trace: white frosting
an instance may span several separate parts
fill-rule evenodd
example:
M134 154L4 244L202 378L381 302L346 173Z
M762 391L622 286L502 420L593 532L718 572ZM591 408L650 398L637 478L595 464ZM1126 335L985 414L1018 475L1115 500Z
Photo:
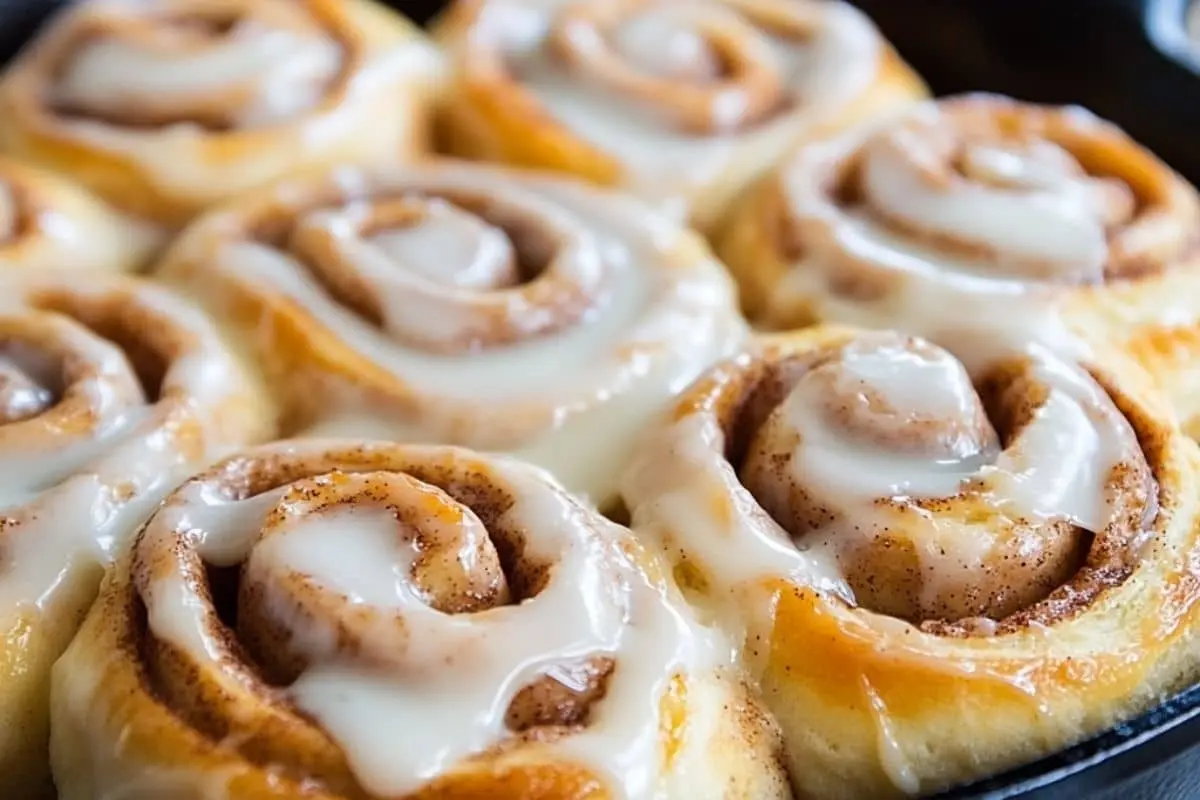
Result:
M79 50L79 60L66 61L66 83L45 88L44 66L30 53L12 65L4 92L68 92L71 101L100 112L115 105L136 111L205 109L233 123L231 130L208 130L191 123L136 127L80 116L65 115L56 120L64 135L82 146L131 161L157 190L195 205L206 205L314 165L351 160L385 164L408 158L415 148L425 147L428 94L444 73L441 56L410 23L368 3L343 3L334 15L339 31L327 30L305 5L283 0L257 0L219 5L237 23L231 33L197 45L200 34L156 29L164 5L127 0L77 4L43 35L49 44L71 49L79 29L130 31L129 37L113 34ZM194 0L169 0L169 11L183 17L214 12L212 5ZM355 44L354 69L345 72L347 41ZM232 150L248 155L231 159Z
M404 270L414 273L422 279L463 289L481 290L501 287L518 281L511 244L502 230L490 225L446 202L434 199L426 202L423 215L415 224L385 230L369 237L366 242L379 250L379 257ZM362 253L351 238L352 231L340 231L340 241L346 249L341 254L345 261L354 262ZM347 206L343 213L349 213L353 206ZM339 212L324 212L335 216Z
M846 501L842 511L869 506L876 498L907 497L923 498L955 495L964 482L997 455L993 452L973 450L934 460L924 453L893 452L862 440L827 420L829 386L819 381L802 379L781 404L782 422L786 429L800 434L801 440L791 461L792 478L797 484L821 489L823 496L842 496ZM897 431L940 419L957 418L974 410L974 390L962 366L946 353L920 354L904 348L898 340L861 348L851 345L844 349L836 364L822 368L835 371L838 397L858 399L851 413L871 416Z
M679 420L648 441L621 480L621 492L633 514L633 528L640 533L657 535L670 550L682 548L687 560L703 569L711 591L716 593L731 592L766 576L780 576L851 600L852 594L834 560L827 554L797 548L784 530L759 508L753 496L741 484L734 469L722 456L727 438L714 417L708 414L691 414ZM705 498L717 497L724 506L719 512Z
M966 176L946 169L938 183L921 174L920 169L939 169L944 153L930 152L936 140L936 119L903 133L904 150L895 137L881 136L865 145L863 159L863 189L871 206L917 230L982 248L1005 259L987 258L986 265L992 271L1003 271L1011 262L1038 261L1053 273L1078 274L1089 280L1100 280L1108 251L1103 220L1096 213L1089 180L1072 160L1065 165L1053 157L1065 152L1043 141L1038 148L1001 147L996 145L968 146L963 157ZM874 234L870 218L859 219L863 236Z
M696 566L715 601L774 577L850 598L838 564L874 537L901 524L922 562L922 589L929 603L949 585L959 586L963 569L979 576L1009 535L1030 537L1019 546L1034 554L1046 547L1036 531L1005 533L1015 519L1037 523L1066 521L1098 534L1114 519L1108 484L1113 468L1142 459L1134 431L1101 387L1082 370L1042 350L1034 351L1031 379L1049 391L1030 421L1002 452L985 436L974 448L950 442L963 450L960 458L906 448L929 420L972 410L962 392L973 391L963 371L947 354L925 345L924 357L887 346L883 337L865 336L819 370L844 368L836 396L815 370L804 375L772 416L774 447L765 457L773 470L769 491L787 501L786 486L802 486L830 523L809 531L797 544L765 510L725 458L726 436L711 410L697 410L683 416L647 442L622 479L621 491L632 513L634 529ZM902 437L891 445L833 421L828 411L857 398L863 402L856 415L874 414L889 436ZM996 516L981 526L922 507L920 500L971 499Z
M675 610L661 587L648 581L624 551L622 531L578 504L538 470L499 457L486 462L488 475L517 500L497 524L524 534L526 560L553 564L547 585L533 598L472 614L446 614L427 605L412 577L418 551L411 533L390 514L371 507L303 508L303 492L295 499L284 488L242 501L229 500L195 482L184 487L150 523L141 547L161 548L184 531L206 561L226 564L248 560L246 579L267 587L264 607L284 621L310 665L287 691L342 746L359 780L375 795L393 796L409 792L509 736L503 718L520 689L579 660L607 655L617 660L603 698L594 704L585 727L545 747L568 760L578 760L607 777L618 796L653 797L660 754L658 703L673 675L711 667L725 657L719 642ZM177 645L206 669L219 669L223 646L209 634L207 612L179 573L156 574L144 595L152 634ZM395 661L393 668L370 668L336 649L336 621L293 614L286 602L272 599L271 588L295 576L353 609L369 611L369 644ZM311 441L274 445L271 449L296 459L351 445L344 442ZM466 511L467 532L442 529L435 520L422 536L475 538L478 519ZM408 448L404 458L444 460L447 450ZM289 519L256 542L271 511ZM481 469L466 460L463 469Z
M283 121L314 106L339 71L342 57L338 44L313 32L272 29L252 20L238 22L228 34L196 43L166 31L160 40L145 41L102 38L87 44L73 56L54 87L59 101L73 108L98 113L146 113L146 109L172 110L171 116L185 117L196 106L207 109L218 101L222 116L241 128Z
M17 341L0 348L0 414L5 422L13 422L35 415L46 408L54 402L55 375L48 373L51 366L41 354Z
M23 321L32 328L40 323L50 325L52 333L69 344L73 356L90 365L85 375L68 378L72 381L63 393L62 404L76 404L94 414L96 424L76 432L67 425L42 425L40 420L33 420L26 426L11 425L0 433L0 504L11 507L26 502L80 469L82 465L111 448L113 439L123 433L136 419L145 403L141 387L132 374L125 356L119 348L67 321L41 318L34 312ZM31 343L10 349L9 363L13 365L14 358L35 368L22 371L48 394L62 376L45 374L50 369L63 367L39 362Z
M380 248L377 235L365 241L358 235L363 223L351 224L352 217L369 211L368 203L352 203L345 212L322 210L300 217L294 241L301 256L308 256L311 267L330 278L350 274L366 286L380 308L384 330L403 343L430 345L434 349L472 350L488 347L496 326L529 332L524 338L534 338L556 312L555 304L569 303L572 296L600 296L607 272L588 231L556 205L535 194L517 190L507 193L505 211L518 214L542 227L559 250L540 276L557 287L546 302L500 284L487 287L497 291L474 291L454 285L459 281L431 280L427 275L434 270L444 275L466 274L468 280L479 281L475 275L483 271L502 278L497 269L509 268L508 283L518 282L512 247L501 230L475 219L470 225L460 220L468 214L441 210L446 202L433 199L422 211L422 217L386 234L388 249ZM459 261L450 260L456 253L436 249L451 225L459 229ZM310 254L308 242L329 242L318 254ZM412 188L424 188L418 180Z
M150 405L122 350L74 321L59 315L27 310L28 298L47 288L62 290L79 282L64 274L42 273L36 276L0 278L0 323L10 341L3 361L46 399L41 412L0 426L0 513L4 520L4 568L0 576L0 606L10 613L27 605L43 607L69 573L81 563L108 563L142 519L195 464L176 446L174 426L197 414L206 432L213 422L206 417L238 384L234 366L217 346L214 332L195 310L154 289L140 287L128 300L157 310L195 338L195 346L170 365L162 386L177 397ZM40 343L15 341L23 328L53 341L60 352L70 353L73 366L64 372L57 359L39 351ZM94 279L88 288L70 289L79 296L128 290L129 285ZM56 412L73 407L71 418L55 418Z
M612 44L575 25L572 32L580 47L613 48L615 57L655 80L677 80L688 87L723 86L711 80L717 53L708 39L713 31L732 41L750 61L775 77L783 90L776 110L745 131L736 130L746 110L746 94L728 88L710 106L716 133L700 135L677 126L670 97L648 99L617 91L586 71L566 68L547 44L558 14L570 5L560 0L507 0L484 14L481 24L503 26L504 54L514 75L545 111L564 128L615 159L622 166L624 184L637 193L683 215L699 191L766 167L792 142L867 88L876 75L881 49L879 36L867 18L846 4L801 2L771 6L779 29L761 26L752 13L739 10L736 4L711 0L655 6L619 21L612 33Z
M1096 533L1107 525L1113 513L1105 490L1113 468L1139 450L1132 428L1100 386L1083 370L1042 351L1034 364L1034 380L1049 392L1019 436L1000 452L971 452L964 458L933 458L927 453L902 454L884 445L867 446L829 424L822 414L830 399L811 390L822 386L802 379L781 406L788 426L801 435L791 465L791 481L814 488L859 523L877 498L933 499L981 490L990 506L1012 517L1037 520L1065 520ZM974 391L962 370L945 352L927 360L886 345L862 350L852 345L843 350L837 368L842 371L843 396L852 396L855 382L863 394L890 403L894 431L920 420L957 415L968 410L963 391Z
M921 788L920 779L912 763L904 751L893 725L891 715L882 698L872 685L867 675L861 675L862 690L870 703L872 719L876 725L877 747L879 753L881 766L895 787L906 794L912 796L919 795Z
M363 409L349 386L312 433L463 444L482 449L510 451L550 469L570 487L603 502L644 425L705 367L732 351L746 335L727 275L690 234L626 198L557 180L526 177L465 165L376 173L369 178L350 170L339 177L350 193L455 192L489 196L538 218L558 245L544 279L579 288L593 301L582 317L548 333L467 352L445 352L409 344L368 322L330 296L313 273L290 253L250 241L225 239L225 231L236 225L237 209L199 225L168 261L163 273L222 302L213 273L248 284L254 292L283 295L294 301L321 325L415 393L418 407L412 415ZM355 238L338 240L351 270L373 288L388 320L400 319L426 336L457 332L480 321L480 308L509 307L513 291L475 292L429 283L421 269L406 275L407 265L418 259L452 274L494 252L491 238L478 237L479 250L454 263L439 252L414 249L431 239L407 238L402 262L391 260L384 250ZM189 275L174 265L203 264ZM532 314L517 320L525 325L538 319ZM404 293L391 289L401 283L409 285Z
M961 332L986 329L1018 346L1030 341L1046 342L1076 357L1082 353L1054 311L1058 287L1101 282L1109 255L1109 226L1133 212L1132 190L1115 180L1090 177L1066 150L1048 141L1026 137L1019 139L965 129L936 103L928 103L883 127L863 128L832 141L803 148L781 169L781 183L791 223L805 243L804 256L790 268L768 300L764 323L787 319L796 305L808 306L819 319L907 331L950 345ZM858 175L861 200L850 205L831 195L829 185L835 165L856 152L860 163ZM850 272L864 274L861 282L885 286L883 298L866 300L839 294L834 288ZM1078 126L1100 125L1079 110Z
M703 32L688 24L689 18L695 16L696 7L676 5L650 9L620 24L615 32L614 45L622 57L636 67L663 77L673 77L683 79L713 79L720 72L720 58L703 36Z

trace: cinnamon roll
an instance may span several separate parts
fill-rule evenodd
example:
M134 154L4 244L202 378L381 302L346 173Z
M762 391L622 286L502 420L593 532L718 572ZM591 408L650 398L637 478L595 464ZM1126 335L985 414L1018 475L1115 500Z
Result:
M464 156L567 171L593 181L625 187L676 212L707 231L741 189L778 160L796 139L820 136L861 120L884 116L926 93L921 80L902 62L865 16L844 3L807 0L622 0L597 4L585 0L459 0L437 25L437 35L451 50L452 87L441 115L440 133L449 152Z
M200 312L162 289L114 276L92 275L82 286L76 272L0 273L0 551L0 600L4 632L0 653L0 795L25 798L44 796L48 787L48 713L50 668L76 631L95 596L104 566L128 546L136 528L176 483L226 449L268 435L269 418L261 397Z
M1077 107L1034 106L997 96L969 95L923 105L881 127L862 127L828 142L801 147L757 187L727 221L716 242L719 253L737 276L746 313L765 328L783 329L821 321L896 328L949 342L961 331L985 327L1013 341L1037 340L1073 351L1072 339L1101 340L1126 347L1163 379L1187 419L1200 414L1200 361L1199 308L1193 300L1200 263L1200 199L1191 185L1114 126Z
M134 270L142 266L158 242L151 233L125 219L92 195L61 177L12 159L0 157L0 270L16 268L29 270L62 269L117 272Z
M453 444L514 453L550 469L570 487L604 506L615 494L616 477L646 423L708 365L732 352L745 334L730 280L699 237L631 199L562 178L461 163L382 169L348 168L284 182L206 215L181 236L163 260L157 275L194 292L250 342L280 395L286 431L295 434L352 436Z
M70 6L21 54L0 82L0 148L70 174L122 210L169 228L178 227L205 206L297 170L340 162L406 159L426 149L429 94L441 69L436 52L411 23L369 0L92 0Z
M718 636L693 620L664 575L628 532L582 505L542 471L514 460L452 448L311 440L276 444L235 456L183 484L151 518L54 672L54 776L65 800L117 795L126 798L463 798L769 798L786 796L775 728L728 665L729 651Z
M888 797L935 791L1037 758L1099 731L1159 701L1195 675L1192 643L1200 616L1200 549L1197 500L1200 451L1179 429L1147 374L1116 351L1097 351L1094 362L1081 366L1045 348L979 350L966 364L926 340L885 331L818 327L772 338L714 368L682 395L668 424L647 442L621 484L636 532L663 549L694 606L745 641L743 658L783 731L792 780L799 797Z

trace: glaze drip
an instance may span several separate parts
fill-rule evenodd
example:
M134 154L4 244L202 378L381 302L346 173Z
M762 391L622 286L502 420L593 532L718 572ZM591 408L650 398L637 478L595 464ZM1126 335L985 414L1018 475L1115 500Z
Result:
M0 423L18 422L37 415L47 410L57 402L57 393L54 387L55 378L41 361L36 353L17 343L10 343L0 354Z
M77 283L64 274L46 273L0 280L0 526L3 555L0 596L5 608L39 607L50 601L69 572L83 563L106 564L114 557L143 516L200 456L221 439L220 424L206 416L240 388L240 375L206 321L170 295L129 282L98 280L85 290L69 288ZM162 359L166 367L152 398L134 368L130 352L104 333L143 348L133 359Z

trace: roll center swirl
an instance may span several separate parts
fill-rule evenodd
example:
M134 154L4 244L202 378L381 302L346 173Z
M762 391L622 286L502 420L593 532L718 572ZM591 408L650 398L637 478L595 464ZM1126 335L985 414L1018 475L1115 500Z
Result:
M221 3L189 10L187 3L172 13L136 15L123 10L97 11L78 32L77 45L64 54L53 88L53 97L61 112L128 126L156 126L190 123L213 129L259 126L285 120L314 106L338 78L343 68L343 48L302 5L266 0L248 5Z
M259 543L245 566L239 594L238 634L275 683L292 683L314 659L327 658L329 645L354 652L358 658L389 665L406 662L441 664L445 654L435 653L428 642L414 642L401 617L416 606L426 606L447 614L477 612L509 602L508 583L486 528L475 514L439 489L402 474L375 473L353 474L331 473L291 484L267 516ZM297 620L324 620L329 636L296 636ZM362 612L367 605L376 613Z
M761 505L802 547L830 554L838 562L859 602L874 610L933 627L978 618L1000 621L1032 607L1079 573L1096 539L1121 560L1132 556L1153 507L1153 478L1131 427L1102 389L1085 372L1049 357L1007 359L973 379L952 355L924 341L881 333L862 335L842 347L785 362L761 385L746 411L747 445L739 476Z
M45 359L36 352L19 342L10 342L0 350L0 422L7 424L24 420L42 413L52 407L59 399L61 389L53 364L47 364Z
M649 699L670 669L649 681L638 665L678 646L669 633L678 622L652 608L644 623L665 639L627 663L623 681L616 666L626 656L631 604L657 596L606 536L606 524L536 472L514 463L488 464L458 450L371 449L286 452L230 463L185 485L156 517L137 546L133 573L154 636L145 650L159 692L194 726L207 733L235 723L253 729L243 748L249 757L286 765L296 762L296 752L319 752L323 783L350 794L356 785L382 797L404 794L458 762L510 740L573 741L587 759L612 748L608 733L590 734L596 704ZM622 712L604 718L624 732L628 721ZM219 697L248 691L255 700Z
M548 45L560 60L600 85L643 101L648 107L671 117L680 128L696 133L719 133L747 128L778 110L786 100L779 60L769 39L753 24L731 8L715 4L620 2L609 4L574 3L564 8L554 20Z
M131 415L146 404L146 392L121 349L65 316L36 312L0 316L0 414L5 424L0 430L0 470L6 470L6 496L15 500L44 489L78 469L99 445L133 421ZM30 464L29 456L41 454L47 457Z
M459 353L491 348L546 336L581 322L585 314L605 301L607 269L593 235L552 205L530 196L496 199L466 188L410 193L351 202L339 207L316 206L297 215L282 244L306 264L315 277L340 301L399 341L436 353Z
M840 246L869 264L880 263L897 271L918 271L919 264L933 265L948 278L980 279L1067 285L1097 283L1119 274L1140 269L1165 246L1181 243L1163 241L1164 228L1147 209L1163 200L1144 177L1151 165L1119 162L1107 151L1122 146L1120 135L1080 110L1022 106L1009 101L966 97L923 106L883 128L863 136L824 170L829 179L821 186L810 180L823 169L801 159L785 182L801 238L818 238L818 228L835 221L831 232Z

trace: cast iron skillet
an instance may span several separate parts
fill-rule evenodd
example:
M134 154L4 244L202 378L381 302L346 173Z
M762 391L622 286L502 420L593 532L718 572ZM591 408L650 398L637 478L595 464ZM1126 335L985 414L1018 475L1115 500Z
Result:
M938 94L975 90L988 90L1047 103L1078 103L1118 123L1195 183L1200 184L1200 48L1192 51L1183 32L1183 15L1189 0L853 0L876 20L881 29ZM1088 798L1098 800L1184 800L1200 797L1200 689L1197 685L1150 712L1084 743L994 778L937 795L929 800L979 800ZM63 0L0 0L0 60L7 60ZM420 23L428 20L442 4L437 0L388 0Z

